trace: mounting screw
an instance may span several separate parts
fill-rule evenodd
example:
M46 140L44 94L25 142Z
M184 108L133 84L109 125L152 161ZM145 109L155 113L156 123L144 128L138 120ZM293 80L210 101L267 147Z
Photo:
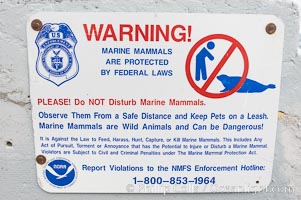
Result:
M272 34L276 32L276 25L274 23L270 23L266 25L266 31L268 34Z
M36 158L36 162L41 165L45 164L46 162L46 157L42 155L38 155Z
M37 19L34 19L31 23L31 25L32 29L36 31L40 31L42 27L42 25L43 25L41 20Z

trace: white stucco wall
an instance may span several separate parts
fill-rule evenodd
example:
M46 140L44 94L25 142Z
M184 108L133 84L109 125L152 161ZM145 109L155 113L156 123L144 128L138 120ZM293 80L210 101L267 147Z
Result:
M144 198L169 199L232 199L282 199L301 199L301 101L301 60L297 53L299 24L298 7L294 3L287 1L255 0L220 0L216 1L200 0L154 0L150 1L132 0L123 1L117 0L82 1L78 0L7 0L0 0L0 125L0 199L26 199L30 200L41 199L71 200L84 199L140 199ZM92 11L103 12L116 12L120 11L127 12L189 12L212 13L249 13L272 14L282 19L285 24L285 36L284 55L282 73L282 82L279 113L279 117L273 175L273 181L267 190L257 193L199 194L133 194L49 194L40 189L36 180L36 175L33 136L31 117L31 106L29 98L29 81L27 61L26 28L27 17L39 11L75 11L88 12Z

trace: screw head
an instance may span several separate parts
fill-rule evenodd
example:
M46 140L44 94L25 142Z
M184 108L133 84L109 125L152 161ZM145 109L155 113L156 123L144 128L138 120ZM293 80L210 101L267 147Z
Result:
M37 19L34 19L31 23L31 25L32 29L36 31L40 31L42 27L42 25L43 25L41 20Z
M276 25L274 23L270 23L266 25L266 32L269 34L274 34L276 31Z
M44 155L38 155L36 158L36 162L41 165L45 164L47 159L46 158Z

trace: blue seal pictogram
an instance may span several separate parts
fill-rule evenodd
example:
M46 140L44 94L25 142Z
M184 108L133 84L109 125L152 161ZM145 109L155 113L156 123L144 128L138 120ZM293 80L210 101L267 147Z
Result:
M77 41L73 33L68 25L64 23L47 23L44 24L35 41L38 48L38 55L36 63L36 70L39 75L43 78L53 83L58 86L74 78L78 73L79 69L79 65L76 56L75 52L75 48Z
M69 161L65 159L61 158L51 160L46 166L44 170L44 175L46 179L49 183L55 187L62 188L68 187L72 185L76 179L76 175L77 175L75 166Z

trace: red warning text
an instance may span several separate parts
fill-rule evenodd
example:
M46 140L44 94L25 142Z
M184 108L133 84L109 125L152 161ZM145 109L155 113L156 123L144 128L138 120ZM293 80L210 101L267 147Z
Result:
M42 98L38 98L37 101L38 105L48 106L59 105L63 106L67 105L71 105L71 100L68 98L45 98L47 99Z
M167 42L171 41L178 42L191 42L191 25L186 26L177 24L178 25L164 25L148 24L142 25L134 24L136 25L126 24L121 24L117 25L109 24L82 24L88 41L137 41L156 42L163 41Z

